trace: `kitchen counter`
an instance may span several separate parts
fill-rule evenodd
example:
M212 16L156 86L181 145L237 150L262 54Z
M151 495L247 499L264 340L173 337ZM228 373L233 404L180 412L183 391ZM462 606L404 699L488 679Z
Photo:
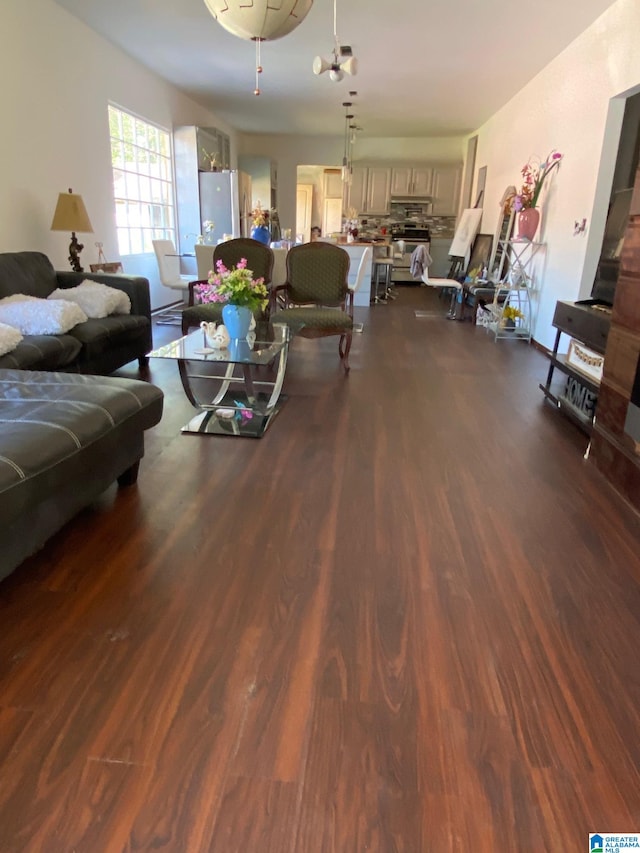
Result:
M348 279L350 287L354 285L362 255L367 247L371 247L372 243L356 242L350 243L338 244L350 255L350 265ZM371 258L364 271L364 276L361 284L354 296L354 305L361 307L369 307L371 295L371 287L372 265Z
M377 246L390 245L391 241L390 237L383 238L379 238L368 240L356 240L352 242L348 242L347 240L338 240L337 244L341 246L349 245L350 246Z

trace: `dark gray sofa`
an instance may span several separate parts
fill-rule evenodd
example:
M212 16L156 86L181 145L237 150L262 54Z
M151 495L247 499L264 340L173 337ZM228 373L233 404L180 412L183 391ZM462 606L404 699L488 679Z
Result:
M57 288L74 287L86 279L97 281L126 292L130 299L132 308L130 315L117 315L99 319L91 319L74 327L65 335L27 335L15 350L0 357L0 368L61 371L83 373L107 374L137 358L141 366L148 363L146 355L152 348L152 334L149 283L147 278L97 273L56 271L46 255L38 252L25 251L13 253L0 253L0 298L19 293L44 299Z
M163 404L163 391L150 383L131 379L34 371L0 370L0 580L37 550L81 509L91 502L117 479L121 486L135 483L139 463L144 453L144 431L160 421Z

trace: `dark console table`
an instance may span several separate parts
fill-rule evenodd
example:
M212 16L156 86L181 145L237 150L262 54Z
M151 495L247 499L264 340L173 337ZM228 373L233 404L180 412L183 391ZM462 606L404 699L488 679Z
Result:
M553 321L553 325L557 330L553 351L547 354L550 362L546 383L539 386L546 398L589 434L592 429L600 383L568 363L567 356L558 352L562 333L566 335L598 354L604 355L611 321L611 306L594 299L576 302L557 301ZM565 387L561 390L551 389L555 379L554 375L556 370L560 370L565 378Z

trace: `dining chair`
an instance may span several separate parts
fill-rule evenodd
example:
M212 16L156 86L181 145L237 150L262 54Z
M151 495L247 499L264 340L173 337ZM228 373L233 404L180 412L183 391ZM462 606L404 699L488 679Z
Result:
M196 259L197 280L203 281L207 279L210 271L213 269L213 257L215 246L211 244L196 244L194 248Z
M360 288L363 282L373 254L373 250L371 246L367 246L362 253L354 281L349 287L355 298L355 295ZM353 331L360 333L364 331L364 324L359 322L353 322Z
M373 253L372 246L368 246L363 250L354 282L350 286L350 290L355 294L359 289L361 287L368 264Z
M157 262L160 280L163 286L182 293L180 302L184 302L184 295L189 291L189 283L193 280L192 276L180 274L180 258L172 240L160 239L152 241ZM156 313L156 322L169 325L180 325L181 319L181 308L174 305Z
M247 268L251 270L254 278L263 278L268 289L271 282L274 262L273 250L256 240L242 237L226 241L219 244L213 249L212 264L212 269L220 259L228 270L244 258L247 260ZM194 285L206 283L206 278L199 281L192 281L189 286L189 306L182 311L182 333L186 335L191 327L199 327L202 321L220 323L222 319L222 311L223 303L198 303Z
M272 289L272 322L285 322L295 334L308 338L316 338L334 335L339 336L339 354L346 374L350 370L348 358L352 342L353 326L353 293L348 284L350 257L346 251L338 246L323 242L310 242L291 248L287 256L287 280L285 284ZM279 308L281 299L285 307Z
M172 240L161 239L152 241L157 261L161 283L166 287L184 292L188 291L189 285L193 278L192 276L180 274L180 258Z

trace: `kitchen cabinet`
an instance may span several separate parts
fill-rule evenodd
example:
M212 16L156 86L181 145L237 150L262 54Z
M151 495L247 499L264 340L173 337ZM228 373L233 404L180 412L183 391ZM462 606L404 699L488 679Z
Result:
M174 150L179 147L183 152L187 151L196 157L198 171L215 171L228 170L230 166L230 137L216 128L210 127L183 126L175 129L174 134ZM214 169L210 168L213 161Z
M391 183L391 168L378 166L353 166L352 181L349 197L349 207L354 207L358 213L377 214L385 214L389 212L389 206Z
M374 214L383 214L389 212L391 169L384 167L369 167L367 202L367 212Z
M342 173L340 169L325 169L323 175L323 180L324 198L337 198L342 199L343 193Z
M348 189L348 199L345 204L346 212L351 207L355 209L358 213L366 212L367 183L368 177L368 167L354 166L352 172L352 176L351 185Z
M434 170L431 195L433 200L432 215L456 215L458 211L461 185L461 167L453 165L434 166Z
M431 195L433 176L433 171L432 167L424 166L417 167L403 166L403 167L392 167L391 190L391 196L414 197L427 197Z
M173 136L178 246L181 251L187 246L190 251L196 238L203 230L201 210L200 174L211 172L211 162L215 159L215 164L222 164L228 172L229 154L229 136L213 127L179 126L174 129ZM222 168L218 165L213 173L221 172Z
M322 234L327 235L335 233L340 233L342 230L342 198L331 197L333 198L325 198L323 202L322 227Z

